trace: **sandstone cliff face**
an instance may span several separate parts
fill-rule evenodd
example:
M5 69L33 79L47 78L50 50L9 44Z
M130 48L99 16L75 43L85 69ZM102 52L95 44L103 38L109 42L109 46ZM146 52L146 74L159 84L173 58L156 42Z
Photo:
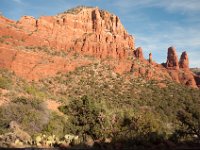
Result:
M17 51L13 49L0 47L0 67L2 67L10 69L16 73L14 74L16 74L21 77L30 80L36 80L44 78L49 76L53 76L57 74L59 72L64 72L73 71L77 67L91 63L87 60L78 60L70 61L66 59L59 57L51 57L42 53L29 53L22 51Z
M16 22L10 20L3 17L0 18L0 28L1 26L0 35L3 37L10 36L4 42L0 43L0 66L8 68L14 71L18 75L31 80L36 80L50 76L54 76L58 72L65 72L73 69L79 66L91 63L91 60L79 59L73 60L69 57L73 57L74 54L79 55L94 56L101 59L112 58L115 60L120 61L116 63L116 69L119 73L123 73L127 68L124 66L129 66L127 62L123 63L127 58L131 56L132 51L134 48L134 41L132 36L127 33L117 16L97 8L76 8L70 11L54 16L44 16L37 19L30 16L25 16ZM50 56L33 51L35 47L48 47L57 51L68 53L67 58Z
M175 47L170 47L168 50L168 54L167 61L164 67L163 66L152 61L152 54L148 54L150 59L146 60L143 55L143 51L141 47L138 47L135 51L135 46L133 37L127 33L118 17L106 11L103 11L97 8L87 8L84 7L72 9L56 16L44 16L37 19L30 16L25 16L16 22L0 16L0 67L8 68L16 73L17 75L29 80L37 80L56 75L59 71L61 73L74 70L77 67L86 65L95 62L87 56L93 56L98 62L106 60L108 65L116 72L120 74L126 73L131 71L135 77L141 77L150 80L172 80L189 86L196 87L200 84L200 77L193 75L188 68L189 68L189 60L186 52L182 53L179 63ZM61 56L62 52L65 56Z
M32 17L22 17L18 23L28 30L28 31L33 32L31 36L41 35L43 40L38 41L38 44L48 46L67 51L67 50L72 49L83 52L88 55L96 56L100 58L112 57L116 59L122 59L126 58L128 54L127 54L126 50L134 49L133 37L127 33L120 21L118 17L105 11L103 11L97 8L80 8L78 11L75 9L70 12L63 13L56 16L51 16L41 17L37 20ZM29 42L31 43L30 38Z

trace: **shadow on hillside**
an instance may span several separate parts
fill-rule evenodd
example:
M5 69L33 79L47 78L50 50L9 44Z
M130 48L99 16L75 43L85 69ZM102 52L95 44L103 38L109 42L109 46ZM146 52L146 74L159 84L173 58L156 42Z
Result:
M107 150L118 150L125 149L130 150L128 149L139 150L143 149L146 150L158 150L156 149L165 150L182 150L180 149L187 150L194 150L192 149L198 150L196 149L200 150L200 145L199 143L191 142L174 143L174 142L168 140L157 143L138 143L134 142L131 140L118 140L118 141L110 143L95 143L92 149Z
M185 150L196 149L200 150L200 141L196 139L188 141L181 142L177 142L177 138L176 135L172 135L169 139L171 140L165 140L163 135L156 133L152 132L154 133L142 136L138 136L133 138L125 138L127 137L118 138L117 140L113 140L111 143L99 142L98 141L94 143L92 147L90 147L91 149L108 150L118 150L125 149L130 150L128 149L139 150L158 150L156 149L165 150L181 150L181 149Z
M200 144L191 141L189 142L175 143L171 141L163 141L159 143L136 143L131 140L120 140L110 143L99 142L95 142L93 146L90 147L83 144L74 146L72 147L65 147L61 148L57 147L53 148L15 148L0 148L2 150L80 150L85 150L89 149L94 150L124 150L122 149L129 150L158 150L156 149L163 150L200 150Z
M133 144L133 145L129 143L129 144L121 143L119 143L124 141L119 141L121 142L111 143L93 143L95 144L91 147L87 147L82 145L79 146L79 145L72 147L61 148L57 147L53 148L34 148L36 147L29 148L31 147L25 148L0 148L2 150L89 150L87 149L92 150L129 150L200 150L200 144L194 143L183 143L175 144L168 141L162 143L156 144L137 145Z
M112 142L106 141L108 142L103 142L99 140L93 141L89 143L91 144L88 144L93 146L89 146L84 143L82 143L78 145L67 147L59 147L55 146L55 148L38 148L34 147L20 148L0 148L0 150L10 150L8 149L15 150L80 150L85 150L89 149L93 150L124 150L122 149L129 150L158 150L156 149L163 150L200 150L200 143L199 139L194 139L189 141L181 142L177 142L177 137L174 135L171 136L170 140L166 140L163 138L164 136L153 132L153 134L143 135L145 136L139 136L132 138L123 137L116 140L113 138Z

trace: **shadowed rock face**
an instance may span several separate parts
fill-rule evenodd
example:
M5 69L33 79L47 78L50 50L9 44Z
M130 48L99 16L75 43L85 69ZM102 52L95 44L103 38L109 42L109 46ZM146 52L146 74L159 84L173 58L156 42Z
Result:
M134 52L134 56L138 59L140 60L144 60L143 51L142 47L138 47Z
M149 63L152 63L153 62L152 53L150 53L149 56Z
M179 67L178 59L176 51L177 50L173 47L169 47L168 50L167 58L166 67L172 69L178 69Z
M189 59L186 51L184 51L181 56L179 62L179 67L185 69L189 69Z
M195 81L198 87L199 89L200 87L200 75L194 75Z

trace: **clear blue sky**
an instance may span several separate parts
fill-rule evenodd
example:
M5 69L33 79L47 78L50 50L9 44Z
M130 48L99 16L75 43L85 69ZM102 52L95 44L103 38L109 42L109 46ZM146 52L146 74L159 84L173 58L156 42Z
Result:
M21 16L26 15L33 16L37 18L42 15L54 15L58 13L62 12L68 9L79 5L96 6L102 9L105 9L119 16L121 20L128 32L134 36L136 41L136 46L142 46L146 57L147 57L149 52L153 52L153 59L159 63L166 62L167 48L170 46L175 46L180 57L181 52L186 50L188 52L190 60L190 67L200 67L200 0L0 0L0 11L7 17L14 20L18 20Z

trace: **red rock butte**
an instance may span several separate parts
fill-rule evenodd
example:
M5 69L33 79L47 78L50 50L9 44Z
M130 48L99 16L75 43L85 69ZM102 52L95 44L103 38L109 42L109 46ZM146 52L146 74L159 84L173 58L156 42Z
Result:
M32 17L25 16L21 18L17 24L23 26L27 31L34 32L33 34L38 37L38 36L42 39L35 40L33 44L32 38L26 40L31 44L44 45L65 51L71 49L84 52L88 54L103 58L110 56L117 59L125 58L126 54L125 49L134 49L134 45L132 36L127 33L120 21L118 17L105 11L103 11L97 8L88 8L83 7L79 8L75 8L63 13L56 16L51 16L41 17L37 20Z
M172 68L175 69L179 69L178 58L177 54L176 53L176 49L173 47L169 47L168 49L168 53L167 58L166 67L172 69Z
M189 69L189 59L186 51L184 51L181 56L180 59L179 63L179 67L185 69Z
M12 21L0 15L0 67L9 69L19 76L29 80L38 80L48 77L55 76L58 72L63 73L74 70L75 68L93 63L93 60L83 56L89 56L101 61L106 61L109 65L113 66L113 70L121 74L126 73L131 71L135 77L142 77L148 80L166 80L164 79L172 80L193 87L199 86L199 77L193 74L189 69L189 60L186 52L183 53L179 61L174 47L169 47L167 61L163 66L154 62L151 53L148 60L145 59L141 47L135 48L134 38L124 28L119 18L115 15L95 7L77 7L55 16L43 16L38 19L30 16L24 16L18 21Z

